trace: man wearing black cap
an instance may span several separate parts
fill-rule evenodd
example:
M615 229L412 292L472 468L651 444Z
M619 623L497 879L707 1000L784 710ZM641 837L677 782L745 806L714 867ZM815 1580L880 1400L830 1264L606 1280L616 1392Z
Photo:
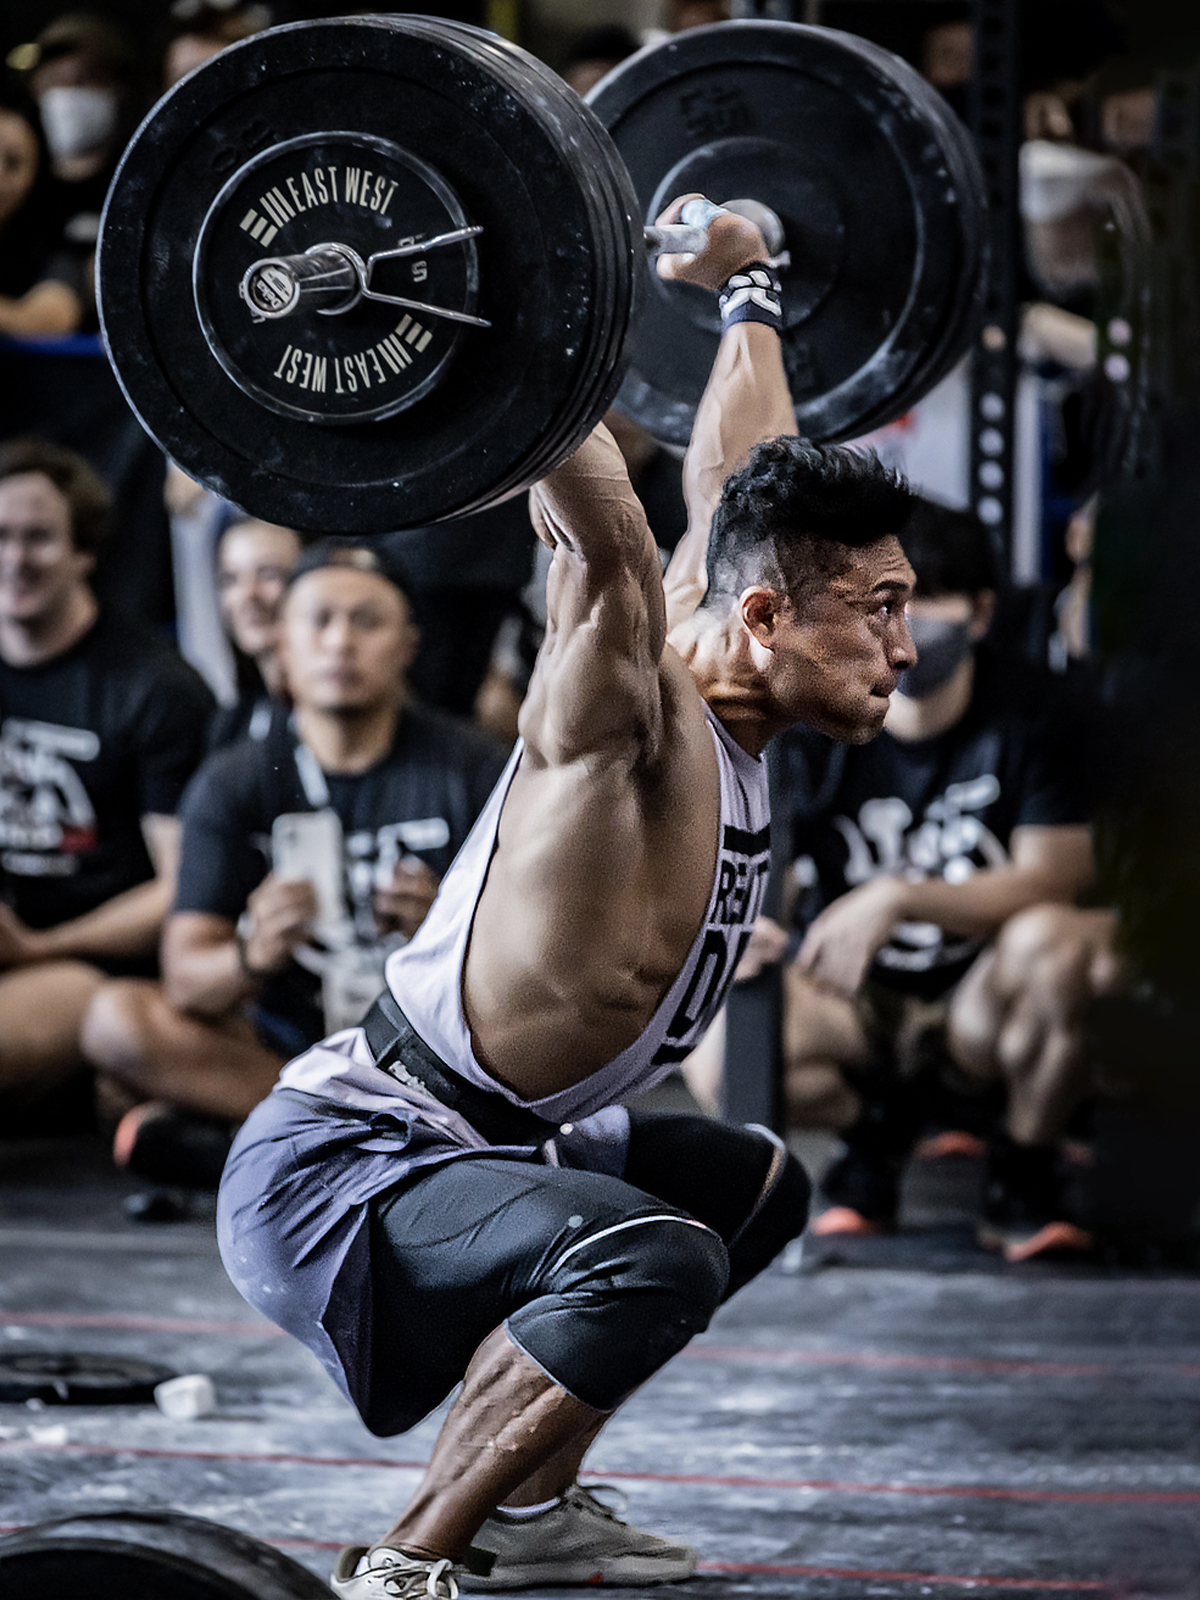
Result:
M405 681L419 638L397 578L374 551L332 539L307 550L290 577L281 612L280 654L295 710L263 741L243 741L213 755L199 770L182 804L183 836L178 892L164 938L162 983L116 981L99 992L85 1020L84 1039L88 1057L139 1102L118 1131L118 1159L162 1133L161 1102L216 1118L241 1120L270 1089L284 1061L337 1027L354 1025L382 985L382 959L416 930L504 765L504 751L470 724L412 701Z

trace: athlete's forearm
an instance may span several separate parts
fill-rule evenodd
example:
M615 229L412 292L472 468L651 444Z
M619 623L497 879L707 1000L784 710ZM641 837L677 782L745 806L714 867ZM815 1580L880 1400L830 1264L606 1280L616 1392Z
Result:
M644 512L632 486L622 454L608 430L601 423L568 460L533 487L531 506L538 535L552 549L562 548L587 564L603 568L634 563L639 567L655 554L653 541Z
M726 479L744 460L754 445L768 439L798 432L778 334L760 322L735 323L723 336L714 366L699 406L683 469L683 486L689 526L673 555L664 578L668 609L668 628L686 619L705 594L710 523Z

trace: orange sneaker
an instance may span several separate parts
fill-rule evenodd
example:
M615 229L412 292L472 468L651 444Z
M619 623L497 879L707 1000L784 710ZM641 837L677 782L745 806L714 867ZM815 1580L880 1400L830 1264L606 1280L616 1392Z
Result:
M1051 1221L1026 1238L1007 1238L1002 1247L1005 1260L1014 1264L1042 1257L1077 1258L1089 1255L1095 1250L1095 1240L1092 1234L1067 1221Z
M951 1157L983 1159L987 1151L987 1146L984 1140L963 1130L947 1130L922 1140L915 1146L914 1157L920 1160L936 1160Z
M835 1205L818 1215L809 1226L809 1232L816 1236L852 1235L859 1236L873 1236L881 1234L884 1230L880 1224L873 1222L851 1207Z

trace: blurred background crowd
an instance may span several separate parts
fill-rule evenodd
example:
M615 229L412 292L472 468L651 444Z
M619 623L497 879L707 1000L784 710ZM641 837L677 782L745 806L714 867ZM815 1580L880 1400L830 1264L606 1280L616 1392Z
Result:
M771 996L774 1117L791 1131L837 1134L818 1232L876 1233L897 1227L907 1164L956 1156L983 1166L980 1242L1009 1256L1197 1250L1200 1208L1192 1149L1200 1124L1194 655L1197 291L1192 233L1200 175L1200 25L1183 7L1102 0L1044 0L1023 9L1016 490L1003 539L972 510L967 367L864 444L906 471L923 498L906 541L919 584L911 615L920 652L876 744L851 750L800 729L773 751L779 860L770 905L742 965L745 990ZM545 567L522 498L463 522L348 547L249 519L162 459L124 403L100 346L92 270L102 202L126 140L158 94L258 29L339 9L327 3L118 0L63 14L37 0L7 0L0 23L0 1112L7 1135L100 1123L121 1162L169 1187L213 1185L233 1130L294 1052L366 1010L389 949L413 934L508 756L544 618ZM580 95L646 42L730 15L722 0L490 0L440 10L508 35L549 62ZM965 115L975 49L970 6L957 0L806 0L795 19L851 30L897 51ZM679 460L615 412L610 420L664 555L684 532ZM687 1093L716 1114L738 1104L734 1007L683 1071ZM1111 315L1114 275L1146 328ZM1134 417L1125 399L1136 349L1142 355ZM170 1194L148 1190L145 1215L170 1214Z

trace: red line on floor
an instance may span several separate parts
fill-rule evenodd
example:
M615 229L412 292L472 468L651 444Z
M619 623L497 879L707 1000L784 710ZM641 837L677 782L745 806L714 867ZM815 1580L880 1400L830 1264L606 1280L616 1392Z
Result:
M1047 1591L1108 1592L1110 1586L1098 1580L1038 1579L984 1575L954 1575L931 1573L757 1563L740 1563L699 1561L700 1571L826 1578L982 1587L1039 1592ZM320 1541L287 1537L267 1539L266 1543L283 1550L339 1551L343 1546L337 1541ZM0 1535L25 1531L27 1524L0 1524Z
M233 1336L288 1337L283 1330L267 1322L197 1319L122 1314L0 1311L0 1325L53 1328L57 1327Z
M700 1345L690 1347L683 1353L686 1358L789 1365L844 1365L870 1368L1003 1373L1013 1375L1032 1375L1086 1377L1128 1376L1128 1369L1105 1363L1074 1363L858 1352L820 1351L773 1351L754 1348ZM1170 1366L1171 1373L1179 1371L1178 1367Z
M837 1351L770 1350L701 1344L686 1348L678 1359L808 1366L853 1366L871 1369L983 1372L1017 1375L1078 1377L1127 1377L1148 1371L1157 1375L1200 1377L1200 1363L1148 1362L1136 1367L1102 1363L1077 1363ZM287 1337L283 1330L265 1321L212 1320L126 1314L7 1311L0 1310L0 1325L74 1328L248 1337Z
M728 1488L757 1488L849 1494L877 1494L924 1497L997 1499L1047 1503L1200 1505L1200 1491L1079 1491L979 1485L936 1485L652 1472L610 1469L582 1474L587 1478ZM245 1464L312 1466L317 1467L424 1471L426 1462L381 1458L329 1457L289 1453L223 1451L142 1446L124 1446L72 1441L62 1444L41 1443L33 1440L0 1440L0 1452L17 1452L164 1459L218 1461Z
M1033 1592L1063 1591L1111 1593L1109 1584L1098 1580L1024 1578L987 1575L963 1575L902 1571L826 1567L807 1565L775 1565L763 1563L722 1563L701 1561L698 1568L702 1571L846 1579L861 1581L881 1581L984 1588Z

